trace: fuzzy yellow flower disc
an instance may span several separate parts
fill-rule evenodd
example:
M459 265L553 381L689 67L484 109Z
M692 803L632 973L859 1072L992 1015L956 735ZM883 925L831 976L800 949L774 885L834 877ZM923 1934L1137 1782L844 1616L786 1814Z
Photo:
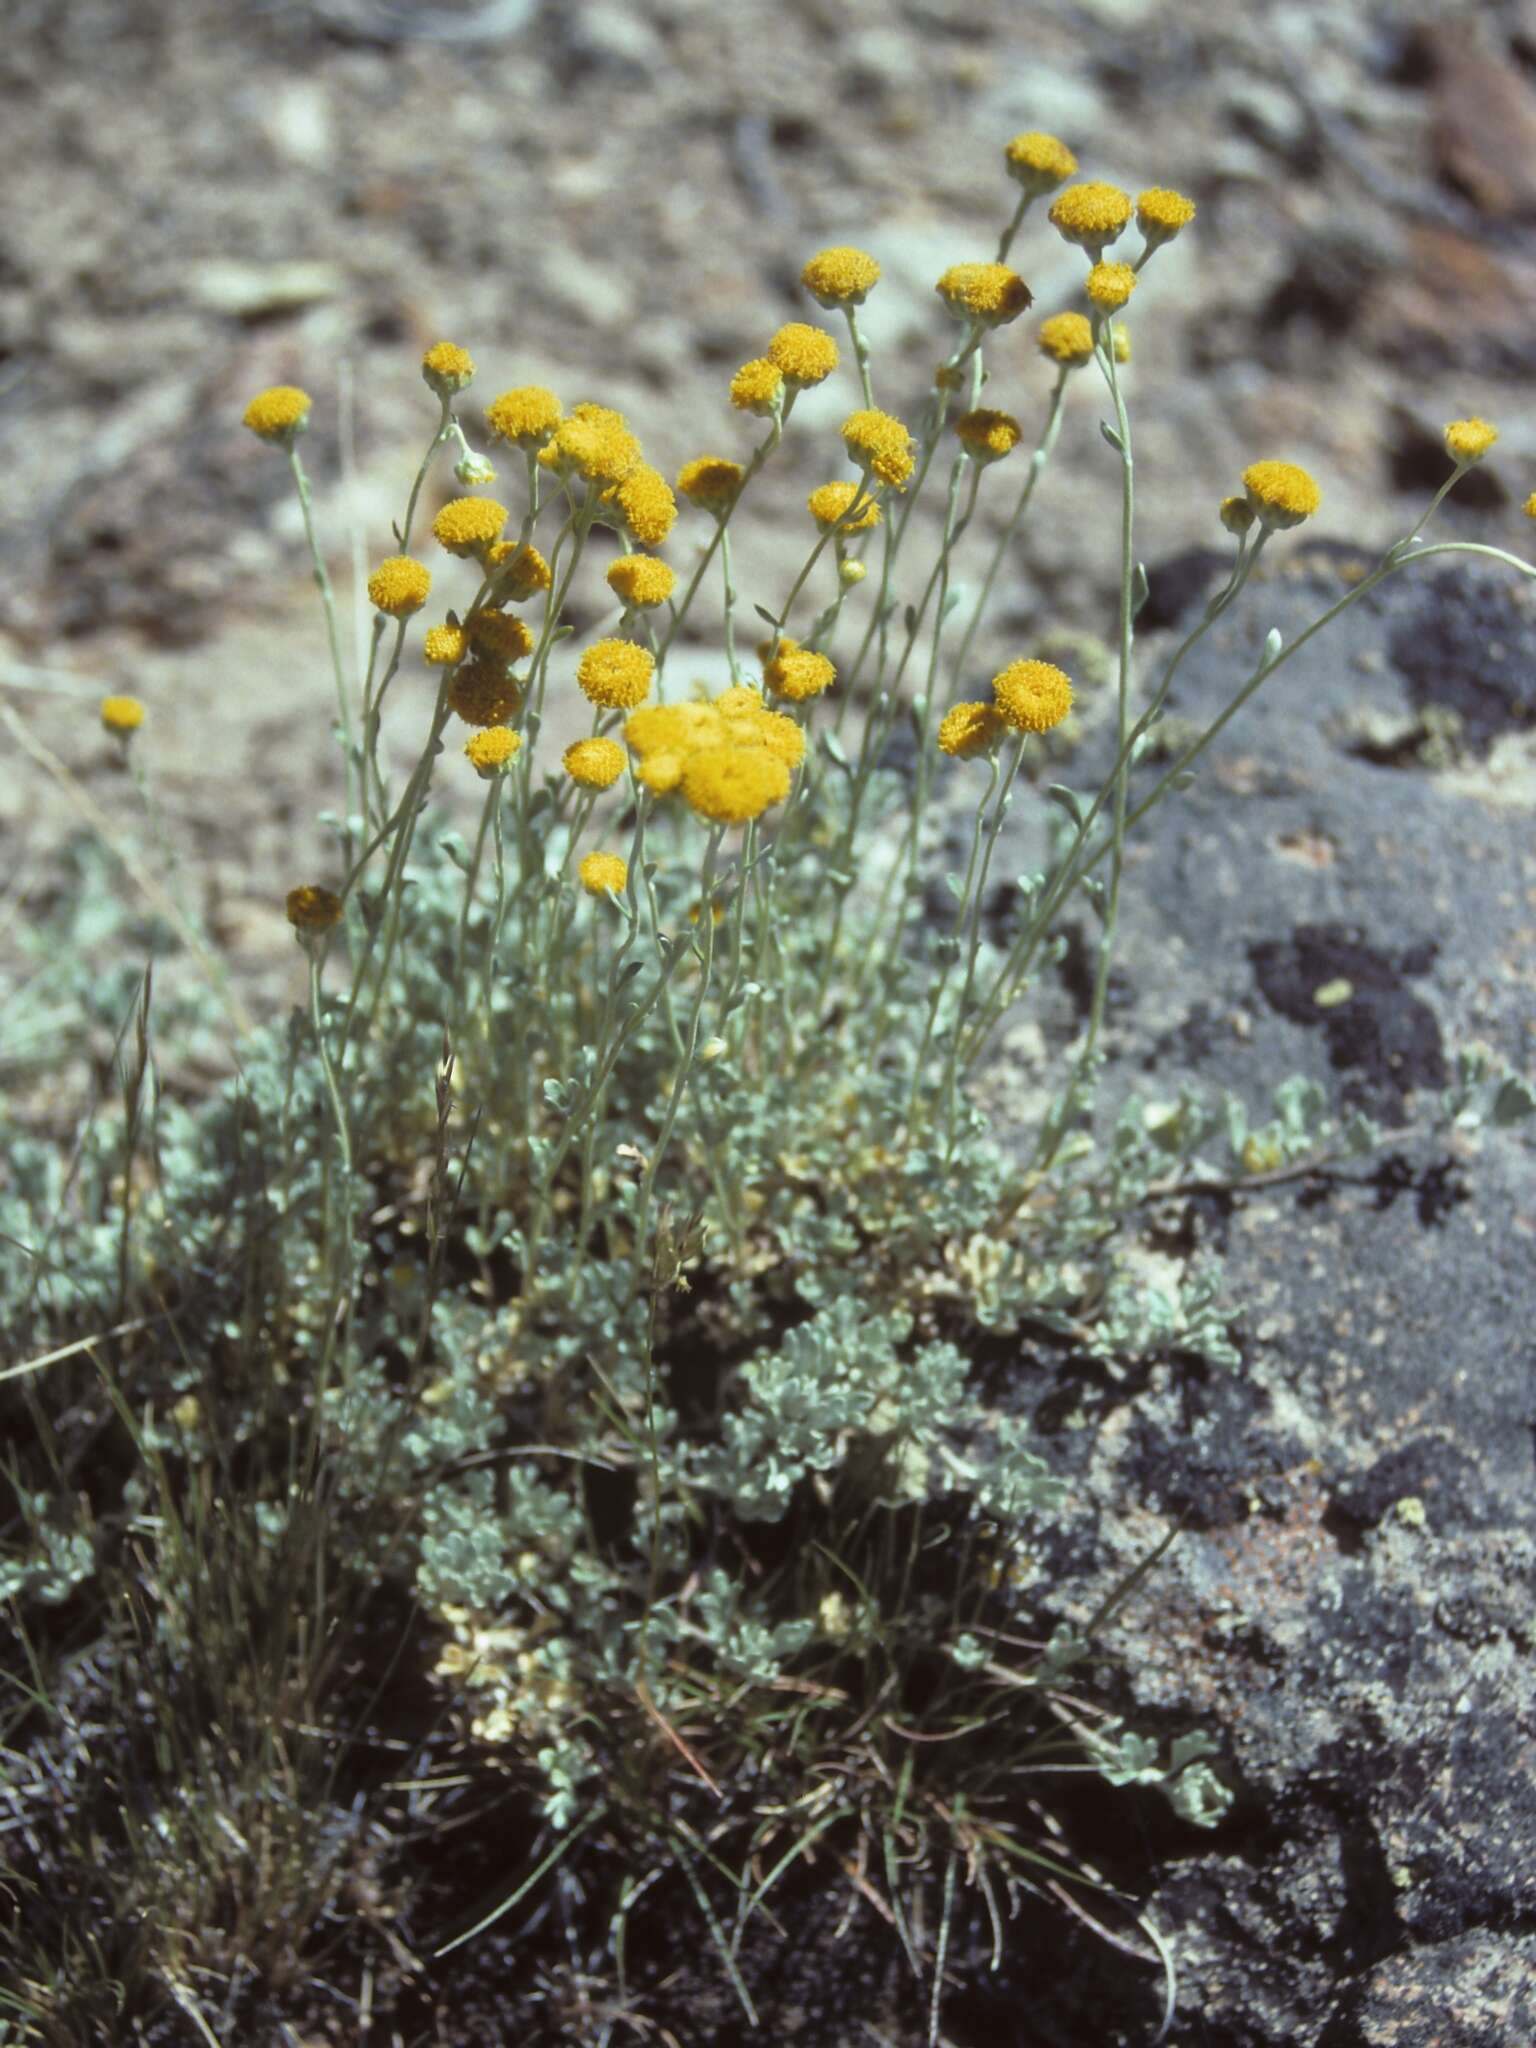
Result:
M1091 323L1083 314L1068 312L1052 316L1041 323L1036 341L1042 353L1065 368L1082 368L1092 359L1094 343Z
M948 310L957 318L993 327L1008 323L1033 304L1033 295L1019 274L1003 263L970 262L953 265L942 274L935 288Z
M842 424L842 437L851 460L870 471L880 482L892 488L903 489L915 466L910 432L897 418L877 409L867 408L856 411Z
M955 423L955 430L966 449L975 460L984 463L994 462L1007 456L1018 444L1022 436L1020 424L1014 417L1004 412L982 408L965 413Z
M628 864L622 857L610 852L595 851L583 857L578 866L578 874L582 885L591 895L600 896L610 891L621 892L627 886Z
M316 885L304 885L288 893L285 904L288 921L300 932L319 932L331 929L340 921L343 911L342 901L334 892Z
M495 725L474 734L465 744L463 751L482 779L488 779L502 772L521 750L521 737L505 725Z
M782 640L776 655L765 663L763 678L766 687L774 693L795 702L807 700L825 692L836 679L835 664L824 654L804 649L791 640Z
M1459 464L1466 465L1480 460L1491 448L1498 438L1498 428L1477 416L1448 423L1444 429L1444 442L1448 453Z
M1104 246L1119 235L1130 220L1133 208L1130 196L1121 189L1103 182L1087 182L1068 187L1060 193L1050 208L1048 217L1064 238L1098 255Z
M668 537L677 515L676 502L670 486L660 472L643 463L636 466L616 488L604 495L618 506L626 531L637 544L647 547L659 546Z
M435 344L424 353L421 366L424 380L435 394L445 399L465 389L474 377L475 365L469 352L457 344L444 341Z
M506 541L498 543L488 551L487 562L496 572L497 594L518 603L551 586L552 576L550 566L538 549L532 546Z
M994 706L983 702L963 702L953 707L941 720L937 736L938 747L946 754L958 758L969 758L987 751L1004 732L1004 723Z
M658 606L666 601L675 586L675 573L669 564L647 555L632 553L619 556L609 566L605 578L609 586L628 607L642 609Z
M422 650L424 660L431 666L452 667L463 658L467 645L467 638L463 628L458 625L443 623L428 629L423 637Z
M778 366L769 358L763 357L746 362L733 376L729 391L730 402L733 406L761 417L770 417L781 402L784 386L784 378Z
M754 819L789 794L790 772L786 764L762 747L726 744L697 751L686 761L681 778L682 794L696 813L713 823L738 824Z
M814 325L798 322L786 324L775 333L766 352L767 359L776 366L788 387L804 390L819 384L837 368L840 359L838 345L832 336Z
M261 439L274 443L285 443L307 428L312 401L308 393L297 387L276 386L267 388L251 399L243 415L243 424Z
M649 692L655 665L651 652L635 643L615 638L606 638L595 643L584 652L577 666L577 683L593 705L611 709L630 709L640 704Z
M567 748L562 758L562 766L573 781L583 787L599 790L610 788L624 772L626 758L623 748L611 739L594 737L578 741Z
M1005 147L1005 161L1008 175L1028 192L1037 196L1054 189L1076 173L1079 163L1072 151L1054 136L1038 131L1027 131L1014 137Z
M451 501L442 508L433 523L433 535L447 551L462 559L482 554L498 540L509 516L507 508L493 499L478 497L463 497Z
M413 615L425 604L431 585L430 571L422 564L409 556L399 555L383 560L368 579L367 588L369 599L377 611L398 619Z
M131 695L109 695L101 700L99 714L103 727L109 731L125 736L139 729L145 717L145 707L139 699Z
M524 659L533 651L534 643L533 635L525 622L514 614L488 608L472 614L466 623L466 630L471 644L484 654L492 654L509 663Z
M1306 470L1297 465L1267 459L1251 465L1241 473L1248 503L1257 517L1268 528L1282 530L1294 527L1318 510L1321 495L1318 485Z
M1536 491L1527 498L1522 508L1525 516L1536 521Z
M1118 310L1128 302L1136 286L1137 277L1130 265L1118 262L1098 262L1090 269L1085 286L1086 293L1096 306L1105 311Z
M730 459L711 456L701 456L684 465L678 476L677 488L690 502L718 517L732 506L745 476L744 466Z
M458 668L450 681L447 698L448 707L466 724L487 729L502 725L518 710L522 698L517 684L508 677L504 660L474 660Z
M1004 722L1018 731L1042 733L1061 723L1070 712L1073 696L1071 681L1062 669L1042 661L1027 659L1013 662L992 679L997 712Z
M880 506L873 498L866 495L859 509L850 521L846 516L860 495L861 487L858 483L840 481L825 484L810 493L807 500L808 508L821 529L826 532L838 527L845 535L865 531L878 525L882 517Z
M861 304L880 277L882 268L875 259L857 248L840 245L823 249L806 262L801 273L802 285L818 303L830 310Z
M1136 203L1137 225L1149 243L1155 245L1173 238L1196 215L1195 203L1176 191L1166 188L1149 188L1138 195Z
M501 394L485 408L485 417L493 437L503 439L526 450L543 448L563 418L563 406L553 392L541 386L515 387Z

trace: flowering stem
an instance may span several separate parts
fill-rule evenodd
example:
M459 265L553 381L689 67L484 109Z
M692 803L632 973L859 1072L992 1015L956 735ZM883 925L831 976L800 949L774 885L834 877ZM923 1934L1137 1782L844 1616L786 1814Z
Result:
M1028 471L1013 513L995 546L956 656L953 673L958 683L962 680L971 645L987 606L998 571L1014 541L1040 475L1054 448L1061 422L1068 370L1064 365L1059 372L1051 395L1045 428L1030 459Z
M730 535L722 523L719 534L721 562L723 575L723 624L725 651L732 684L737 684L741 681L740 665L737 657L735 637L734 607L738 593L733 578Z
M349 822L355 807L354 780L356 765L356 743L333 590L314 524L312 490L295 442L289 441L288 460L295 481L315 582L322 602L338 707L339 733L344 747L347 817ZM350 846L350 821L343 835Z
M634 1269L637 1286L645 1265L647 1233L657 1173L670 1141L694 1063L702 1020L708 996L713 961L715 925L712 910L716 862L725 827L716 825L711 831L705 853L702 882L704 908L701 914L703 937L700 984L691 1019L684 1056L679 1065L661 1127L643 1173L635 1228Z
M1104 331L1099 339L1099 355L1115 409L1122 478L1117 711L1117 762L1112 779L1113 796L1112 861L1108 887L1099 900L1102 925L1088 1025L1076 1072L1045 1124L1037 1145L1038 1171L1047 1171L1056 1155L1067 1125L1081 1104L1091 1100L1090 1086L1107 997L1108 982L1117 930L1130 771L1129 714L1134 626L1134 463L1128 414L1118 380L1112 336Z
M408 552L415 513L421 490L435 454L449 434L452 424L450 399L443 396L438 427L427 447L417 471L409 494L403 523L398 536L402 552Z
M968 873L962 915L968 914L970 926L965 971L956 1021L962 1021L973 990L981 940L984 904L992 860L1010 803L1011 788L1023 758L1027 735L1022 731L1017 735L1007 767L998 788L997 764L994 758L992 788L996 789L978 877L975 873L975 839ZM946 1168L952 1158L955 1146L960 1034L958 1028L951 1033L942 1091ZM981 814L978 810L978 834Z
M855 307L851 304L845 304L843 309L853 350L865 407L875 410L875 402L870 371L870 354L869 345L859 325Z

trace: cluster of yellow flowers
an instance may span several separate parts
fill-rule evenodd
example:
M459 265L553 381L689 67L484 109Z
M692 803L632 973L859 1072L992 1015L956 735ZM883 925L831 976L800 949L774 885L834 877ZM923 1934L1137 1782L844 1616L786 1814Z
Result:
M579 654L575 681L596 712L598 731L566 748L562 767L589 803L625 777L656 797L677 790L697 815L718 827L748 822L786 798L807 746L804 726L741 681L710 700L646 706L658 668L647 615L674 601L676 571L655 553L676 520L678 497L723 527L799 396L839 369L840 345L823 327L799 320L785 324L729 380L730 406L771 422L769 436L750 464L707 452L682 465L674 488L649 464L623 413L589 400L566 409L555 392L534 384L504 390L483 408L491 440L517 450L571 500L625 536L625 550L607 566L604 580L622 607L618 636L599 638ZM443 703L474 730L463 751L480 775L494 778L516 761L524 743L514 728L528 683L511 671L547 642L509 608L552 589L552 567L528 537L504 538L510 512L493 497L466 494L443 505L432 521L432 535L448 554L477 563L483 579L469 614L429 626L421 643L424 662L445 671ZM1003 156L1026 204L1050 192L1049 221L1089 258L1083 289L1088 311L1058 311L1039 324L1037 350L1063 377L1100 357L1109 368L1129 358L1129 340L1113 316L1128 304L1146 260L1194 219L1195 203L1166 187L1130 194L1107 182L1072 182L1078 160L1056 137L1032 131L1013 137ZM839 244L812 255L800 274L811 299L848 320L866 402L843 419L840 439L858 476L819 485L806 502L823 540L835 540L838 575L846 591L866 573L844 544L882 524L886 495L906 490L917 464L918 443L903 421L873 405L856 310L880 282L881 264L863 250ZM1007 733L1044 734L1069 716L1072 682L1051 663L1021 658L993 677L991 702L957 702L938 724L937 747L955 759L990 754ZM940 394L959 390L981 335L1027 311L1033 295L1018 273L1003 261L952 264L934 288L966 335L934 380ZM1218 512L1232 534L1290 529L1318 511L1319 486L1298 464L1268 459L1251 464ZM761 690L798 707L824 695L838 678L828 654L778 632L760 647ZM469 351L444 340L425 351L421 375L444 406L439 440L457 438L462 480L487 481L494 472L470 449L451 407L476 374ZM402 624L426 606L434 580L427 566L404 551L379 562L366 584L376 613ZM251 399L243 421L258 438L290 451L309 423L311 399L298 387L276 386ZM979 467L1005 459L1023 439L1015 416L975 404L952 421L962 451ZM1447 424L1444 445L1458 470L1481 460L1498 438L1493 425L1475 417ZM302 932L328 929L334 897L311 888L289 898L289 915ZM605 852L582 860L579 878L594 895L625 887L625 861ZM144 716L137 699L107 698L100 711L107 729L127 736ZM1145 244L1133 263L1105 254L1134 219ZM600 730L606 715L627 713L622 746ZM1536 492L1524 507L1536 519Z
M624 725L624 737L638 761L636 780L657 795L679 790L696 813L712 823L727 825L749 822L789 795L792 772L805 756L805 731L792 717L770 710L755 690L736 684L711 700L648 707L633 714Z

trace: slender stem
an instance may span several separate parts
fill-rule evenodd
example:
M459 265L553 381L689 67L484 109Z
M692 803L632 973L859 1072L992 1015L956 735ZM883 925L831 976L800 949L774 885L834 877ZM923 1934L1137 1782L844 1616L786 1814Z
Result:
M321 598L338 709L339 732L344 748L347 814L349 821L355 808L354 780L356 742L334 593L322 553L314 520L312 490L295 441L290 443L288 453L290 468L296 485L315 582ZM345 836L350 843L350 825Z

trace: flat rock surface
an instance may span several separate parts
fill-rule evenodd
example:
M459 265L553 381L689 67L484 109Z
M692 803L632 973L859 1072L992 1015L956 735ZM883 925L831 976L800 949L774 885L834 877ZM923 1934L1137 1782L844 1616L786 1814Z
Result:
M1219 1251L1243 1361L1235 1370L1175 1358L1118 1387L1077 1363L1021 1362L1017 1384L1076 1485L1040 1583L1074 1586L1066 1613L1077 1620L1178 1521L1179 1538L1105 1638L1129 1673L1128 1709L1167 1727L1219 1727L1235 1808L1210 1838L1160 1839L1143 1866L1155 1916L1180 1954L1179 2042L1496 2048L1536 2029L1536 1627L1536 1151L1527 1126L1430 1140L1411 1132L1473 1040L1530 1073L1536 922L1528 709L1417 758L1403 741L1429 706L1501 702L1505 646L1530 646L1533 615L1520 590L1478 568L1415 565L1352 608L1265 683L1204 755L1196 781L1137 825L1124 874L1118 1001L1111 1011L1103 1102L1174 1099L1181 1081L1240 1094L1259 1124L1274 1083L1300 1072L1404 1135L1374 1157L1256 1192L1165 1202L1146 1212L1141 1255L1177 1261ZM1338 562L1298 552L1292 567L1251 590L1180 668L1169 704L1179 717L1208 725L1252 666L1271 625L1293 640L1345 587ZM1043 1060L1001 1059L993 1090L1000 1105L1034 1099L1042 1066L1065 1075L1086 999L1067 962L1043 994ZM1108 702L1088 705L1082 747L1049 772L1090 791L1112 757ZM1027 789L1010 815L998 872L1026 870L1041 851L1042 807ZM1458 612L1479 623L1429 677L1418 654ZM1144 650L1144 687L1157 682L1173 635ZM967 829L966 797L954 782L945 797L954 837ZM1150 2030L1129 2016L1103 2040L1142 2041ZM1145 791L1168 764L1141 763L1134 788Z

